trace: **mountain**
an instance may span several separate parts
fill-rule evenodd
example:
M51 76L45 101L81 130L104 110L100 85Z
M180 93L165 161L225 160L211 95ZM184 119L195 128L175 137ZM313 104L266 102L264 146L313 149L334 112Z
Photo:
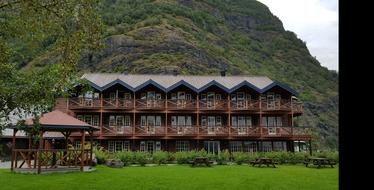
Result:
M105 40L105 48L100 52L83 54L79 67L82 72L105 72L138 73L144 74L177 72L181 74L195 75L200 74L206 75L211 74L217 75L224 68L229 76L242 74L253 75L264 75L289 85L300 93L300 99L304 101L305 113L296 123L313 126L318 136L320 148L338 148L338 73L321 66L319 62L311 55L303 41L299 39L293 32L285 30L281 21L263 4L254 0L119 0L106 0L101 2L100 11L106 27ZM31 61L25 67L42 66L42 64Z

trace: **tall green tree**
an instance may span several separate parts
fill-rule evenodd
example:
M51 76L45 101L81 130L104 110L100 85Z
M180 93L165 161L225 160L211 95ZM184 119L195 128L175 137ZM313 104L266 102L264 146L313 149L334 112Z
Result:
M78 79L76 66L83 52L99 50L102 45L100 40L104 28L98 13L99 0L0 0L0 123L1 127L8 125L10 121L9 115L12 113L21 116L25 114L32 114L36 116L38 113L49 111L52 107L56 97L66 95L68 90L75 85ZM25 69L19 69L20 66L32 60L34 62L44 62L43 57L53 57L53 61L49 66L41 68L36 67Z

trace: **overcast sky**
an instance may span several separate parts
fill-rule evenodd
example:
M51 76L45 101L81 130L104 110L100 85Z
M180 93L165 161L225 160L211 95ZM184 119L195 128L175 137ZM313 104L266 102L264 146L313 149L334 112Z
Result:
M331 70L338 70L338 0L257 0L269 7L270 11L282 21L285 29L293 32L297 34L298 38L306 42L308 48L311 54L317 58L322 66L326 67Z

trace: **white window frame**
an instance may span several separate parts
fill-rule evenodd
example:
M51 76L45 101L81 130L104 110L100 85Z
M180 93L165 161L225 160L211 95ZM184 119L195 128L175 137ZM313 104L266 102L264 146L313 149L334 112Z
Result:
M100 124L100 119L99 115L93 115L92 125L95 126L99 126L100 125L99 122Z
M177 139L176 144L176 152L189 151L189 141L178 141Z

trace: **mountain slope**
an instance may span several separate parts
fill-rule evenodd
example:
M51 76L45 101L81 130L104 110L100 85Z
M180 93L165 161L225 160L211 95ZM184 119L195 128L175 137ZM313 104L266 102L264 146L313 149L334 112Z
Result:
M265 75L271 78L288 84L300 93L300 97L305 103L305 115L297 121L301 125L312 125L319 135L321 147L337 148L338 142L338 74L320 66L319 62L311 56L304 42L299 39L293 32L285 31L280 20L272 14L266 6L254 0L194 0L140 0L136 1L128 0L107 0L102 2L101 9L101 15L107 27L105 38L106 47L100 53L86 53L82 58L80 66L81 72L115 72L138 73L169 73L171 68L181 74L218 74L220 70L226 69L229 75L243 74L256 75ZM37 65L32 62L28 66Z

